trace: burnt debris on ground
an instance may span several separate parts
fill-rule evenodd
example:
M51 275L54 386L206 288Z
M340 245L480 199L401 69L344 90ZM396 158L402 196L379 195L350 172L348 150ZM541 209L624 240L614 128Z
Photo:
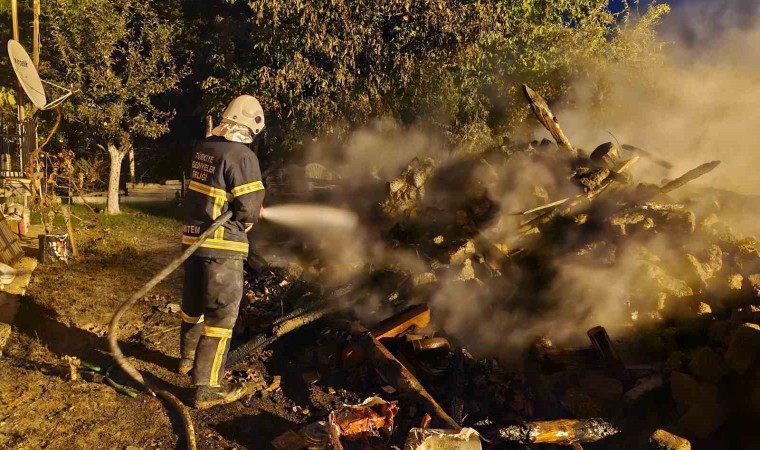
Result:
M673 165L633 146L607 142L589 152L572 145L544 100L526 85L524 93L535 114L555 139L518 145L508 142L484 153L414 159L381 190L385 196L366 220L367 235L382 242L386 249L381 260L334 263L315 248L301 248L300 263L250 267L247 293L235 334L238 345L231 353L233 376L250 376L250 366L290 373L286 378L261 383L260 397L285 388L309 405L301 423L271 442L276 449L319 448L551 448L555 446L626 449L657 448L750 448L760 432L750 425L760 409L760 247L754 239L738 237L720 220L722 200L707 191L690 198L678 190L715 169L720 162L694 162L693 169L658 184L636 183L630 169L644 160L668 169ZM324 190L340 189L340 177L330 173L328 186L320 186L319 199L331 198Z

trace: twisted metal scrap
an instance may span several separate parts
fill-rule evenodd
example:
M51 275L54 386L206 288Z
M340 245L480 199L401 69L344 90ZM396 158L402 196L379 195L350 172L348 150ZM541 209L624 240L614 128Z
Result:
M535 422L529 422L500 429L499 436L504 440L525 444L542 443L550 443L562 445L570 445L574 443L588 443L597 441L621 432L608 422L602 419L593 418L581 420L562 420Z

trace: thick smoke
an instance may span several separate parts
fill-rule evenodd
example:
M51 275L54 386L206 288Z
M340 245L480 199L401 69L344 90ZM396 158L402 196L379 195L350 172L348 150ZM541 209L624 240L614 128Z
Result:
M760 119L760 3L752 0L721 1L692 1L677 3L670 16L662 25L661 37L668 42L664 63L633 74L611 69L603 72L603 91L590 87L599 80L579 80L569 99L568 106L557 111L563 127L575 145L591 150L599 143L613 140L609 132L622 143L634 144L674 164L674 168L669 171L644 160L634 171L639 179L659 183L662 179L676 176L706 161L719 160L723 162L718 170L700 180L700 184L756 196L760 190L760 178L751 175L753 168L760 164L760 156L753 138Z
M710 160L722 160L720 167L694 184L753 196L760 191L760 179L752 173L760 164L760 153L755 148L754 133L760 121L760 6L752 2L704 2L678 3L661 31L662 38L669 41L663 63L633 74L611 66L597 72L601 79L577 80L567 100L554 110L573 145L589 150L606 141L633 144L673 164L669 171L645 158L633 169L635 180L660 184ZM659 300L641 281L643 272L657 270L661 254L676 261L687 243L661 238L632 238L614 254L615 263L579 264L573 254L542 261L541 270L553 272L551 285L539 287L540 293L520 291L525 273L506 273L500 286L485 286L474 280L462 281L459 265L437 275L434 291L427 298L440 329L479 352L505 355L528 345L540 335L565 344L582 338L589 327L603 325L611 329L614 338L616 325L626 322L639 306L645 311ZM343 139L314 142L309 159L324 164L341 179L342 190L329 202L358 212L364 224L354 236L316 232L325 265L331 267L333 282L361 278L373 267L392 267L417 277L429 270L415 249L399 248L380 236L386 231L370 211L387 196L387 184L414 158L434 157L441 168L457 149L447 149L444 139L424 130L403 128L381 120ZM508 214L578 193L546 166L518 156L511 159L499 183L491 183L487 160L472 173L499 209L501 220L494 220L492 237L502 238L513 233L520 219ZM359 317L370 324L389 314L386 292L368 292L355 309ZM746 210L723 209L720 216L745 234L760 231ZM429 182L425 203L460 201L467 193L456 188L435 192L435 182ZM740 203L745 207L754 201L748 196ZM452 186L458 178L456 173L450 179ZM536 186L542 186L546 192L536 192ZM535 136L545 137L543 129Z

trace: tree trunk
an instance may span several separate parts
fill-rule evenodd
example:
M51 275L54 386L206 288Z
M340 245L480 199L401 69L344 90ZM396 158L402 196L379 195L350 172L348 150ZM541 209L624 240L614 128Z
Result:
M135 156L134 149L131 145L128 152L129 170L130 179L131 187L129 188L133 188L136 182L135 171Z
M119 201L119 187L121 168L122 162L126 152L123 151L116 147L113 143L108 143L108 150L110 157L110 168L108 184L107 203L106 213L110 215L120 214Z

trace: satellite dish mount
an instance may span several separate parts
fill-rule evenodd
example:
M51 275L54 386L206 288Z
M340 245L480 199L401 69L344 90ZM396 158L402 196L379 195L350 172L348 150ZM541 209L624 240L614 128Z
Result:
M46 110L54 107L60 104L72 95L72 91L59 85L41 79L34 64L26 51L21 44L12 39L8 41L8 53L12 66L23 89L35 107L41 110ZM64 92L64 95L48 103L43 83L59 89Z

